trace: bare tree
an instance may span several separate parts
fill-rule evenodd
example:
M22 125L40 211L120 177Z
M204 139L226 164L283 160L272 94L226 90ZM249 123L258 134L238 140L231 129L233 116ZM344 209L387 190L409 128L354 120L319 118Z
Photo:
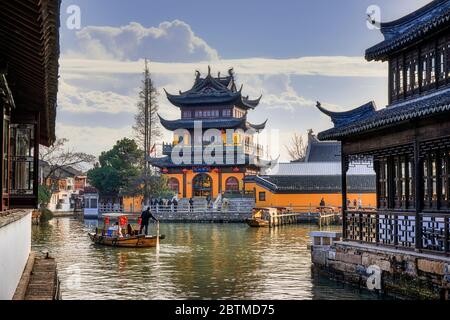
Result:
M61 138L56 140L52 146L48 147L43 147L39 148L39 159L46 162L48 164L49 170L43 178L46 180L49 178L54 177L57 172L61 169L67 167L71 167L78 170L83 171L83 165L90 165L94 164L96 158L95 156L80 152L77 152L72 149L66 148L65 146L69 139Z
M291 160L299 162L304 161L306 154L306 150L307 146L305 144L301 135L297 133L294 133L292 137L289 145L285 145L285 147Z
M157 114L159 108L157 99L158 97L158 93L151 77L147 61L146 59L143 75L142 85L139 94L137 106L137 112L135 115L135 123L133 127L136 143L145 151L145 155L149 155L151 152L156 142L161 136L159 118Z

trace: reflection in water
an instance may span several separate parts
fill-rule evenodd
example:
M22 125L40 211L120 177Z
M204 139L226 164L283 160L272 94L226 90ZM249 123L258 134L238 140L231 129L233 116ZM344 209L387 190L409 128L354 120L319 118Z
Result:
M269 229L258 229L250 228L243 224L161 224L161 233L166 235L166 239L161 242L159 252L154 248L144 248L134 249L105 247L92 245L86 233L98 225L98 221L88 221L82 222L72 219L54 219L47 224L33 227L33 250L49 250L51 254L57 258L59 273L62 283L63 299L334 299L379 299L377 295L361 291L333 282L312 276L310 252L307 248L309 232L318 228L314 226L300 225Z

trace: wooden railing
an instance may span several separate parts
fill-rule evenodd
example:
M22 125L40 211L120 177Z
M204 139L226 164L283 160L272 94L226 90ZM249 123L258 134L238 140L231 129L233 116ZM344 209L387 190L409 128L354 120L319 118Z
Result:
M420 221L419 225L420 229L416 231L416 217L415 212L410 211L354 210L347 210L345 216L345 224L344 236L345 240L389 246L406 249L418 249L438 253L450 254L450 239L449 234L450 220L450 213L424 212L419 215Z

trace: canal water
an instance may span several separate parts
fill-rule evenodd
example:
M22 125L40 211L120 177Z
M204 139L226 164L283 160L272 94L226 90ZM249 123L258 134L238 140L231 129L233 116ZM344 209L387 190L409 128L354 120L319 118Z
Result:
M98 246L91 244L87 233L97 226L97 221L83 221L67 218L59 218L38 226L33 226L32 243L33 249L37 251L49 251L57 260L63 299L325 299L380 299L378 295L367 291L363 291L312 275L310 251L307 247L310 231L318 229L316 225L294 225L271 229L250 228L243 224L161 224L161 233L166 235L166 239L162 241L159 252L154 248L127 249ZM151 231L155 230L152 224Z

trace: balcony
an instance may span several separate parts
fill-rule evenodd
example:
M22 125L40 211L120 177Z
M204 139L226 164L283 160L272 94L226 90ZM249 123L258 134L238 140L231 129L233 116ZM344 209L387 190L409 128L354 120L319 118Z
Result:
M419 230L416 230L416 217L414 212L403 211L383 210L350 210L346 211L344 219L344 236L345 240L355 241L360 242L412 250L419 247L422 252L438 253L450 255L450 238L449 234L450 220L450 214L442 212L422 212L419 216Z
M203 154L206 147L211 148L222 148L224 155L228 150L233 149L233 153L236 154L252 155L255 157L262 158L264 155L264 149L262 145L256 144L227 144L223 143L223 144L204 142L202 146L184 146L185 150L189 150L193 154ZM173 148L178 144L163 143L163 154L169 156L172 154Z

